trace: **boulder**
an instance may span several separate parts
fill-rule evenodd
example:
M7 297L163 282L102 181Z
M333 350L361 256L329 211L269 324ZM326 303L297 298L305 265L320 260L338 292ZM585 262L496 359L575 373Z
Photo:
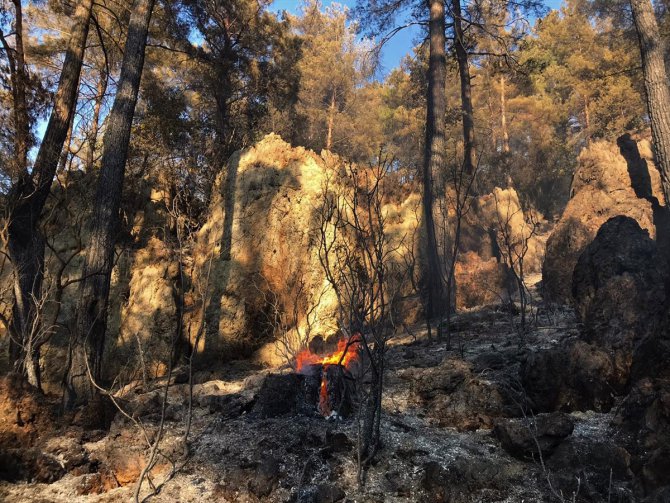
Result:
M571 495L576 493L590 501L607 501L608 494L612 501L630 501L630 486L633 476L631 469L631 456L624 448L606 440L595 440L571 436L559 445L547 461L547 467L551 475L552 484L566 495Z
M649 492L670 485L670 446L664 445L658 447L651 452L644 465L642 471L643 480L645 487Z
M493 370L502 370L511 364L512 360L511 355L504 352L496 351L489 351L476 355L473 359L473 368L475 372L483 372Z
M431 461L424 464L423 469L423 475L421 481L422 489L426 492L429 499L437 503L442 502L449 502L449 497L447 492L448 486L448 473L437 461Z
M55 460L66 472L70 472L76 468L84 466L88 463L88 453L82 445L82 439L75 436L57 436L47 440L42 450L43 454Z
M635 346L633 350L631 370L631 381L634 382L641 379L648 378L670 380L670 336L670 310L656 326L654 331L646 336Z
M314 502L317 503L335 503L343 500L346 495L344 491L339 487L335 486L331 484L321 484L316 487Z
M521 459L538 459L540 454L545 458L549 457L565 438L572 434L574 427L574 422L569 415L561 413L552 413L548 414L540 414L536 416L516 419L504 419L496 422L493 432L494 436L500 441L503 448L512 455Z
M125 486L135 483L139 477L146 463L145 456L146 445L140 431L134 431L133 426L119 421L113 424L110 436L94 444L87 445L91 461L102 468L110 471L120 486ZM163 461L161 469L165 466Z
M463 431L492 427L496 417L515 417L520 415L523 402L516 385L516 378L512 374L512 369L485 373L476 373L472 371L471 364L455 358L447 358L437 367L418 370L412 374L412 397L428 411L428 415L439 425L453 427Z
M653 163L653 156L649 142L645 140L638 141L625 134L617 141L618 145L603 141L595 142L580 153L571 189L571 198L566 207L561 218L547 242L546 255L543 267L543 282L545 298L560 303L569 303L571 299L571 285L574 268L581 254L595 237L598 230L610 218L621 215L627 216L635 220L641 228L647 230L651 239L656 239L656 222L662 212L660 208L664 203L659 173Z
M353 449L355 444L348 437L344 432L331 432L330 430L326 432L325 443L331 451L336 453L343 452L348 452Z
M451 395L442 395L433 401L430 413L437 421L438 425L454 427L462 431L482 429L487 429L493 426L496 417L515 417L521 413L518 398L509 382L505 382L501 379L496 380L473 376L467 380Z
M216 395L206 395L200 398L199 405L208 408L210 413L218 413L224 418L231 419L239 416L251 409L253 402L244 395L237 393Z
M570 341L565 345L531 352L522 365L520 371L520 379L533 412L549 412L559 410L567 411L582 410L609 411L614 404L616 390L622 390L625 385L627 374L626 369L619 365L609 353L593 345L580 340Z
M670 467L668 461L670 457L668 446L670 446L670 379L654 379L644 378L635 384L617 412L614 422L618 429L617 440L624 445L634 458L633 469L640 478L643 493L650 494L670 484Z
M52 483L62 478L67 473L54 457L47 455L36 448L19 449L13 448L0 449L0 480L4 481L13 482L26 481L44 483Z
M423 464L423 471L420 481L421 492L419 497L411 500L426 503L468 503L476 501L503 501L509 498L521 475L518 463L491 457L459 455L452 460L440 462L434 461L428 461Z
M572 280L572 293L577 314L584 325L586 338L601 347L617 352L623 352L623 357L630 360L633 346L656 329L664 314L666 301L665 286L668 273L667 261L660 255L656 244L634 219L624 216L616 216L604 223L591 243L584 249L575 267Z
M417 371L413 376L412 385L412 391L415 396L422 400L431 400L442 394L451 394L463 383L465 379L471 376L471 369L469 364L462 360L458 359L447 359L437 367Z

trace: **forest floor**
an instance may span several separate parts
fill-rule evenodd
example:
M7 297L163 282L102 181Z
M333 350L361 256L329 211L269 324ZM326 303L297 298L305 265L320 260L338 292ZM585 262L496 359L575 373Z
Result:
M532 452L525 460L508 454L491 430L501 417L519 417L526 413L501 399L497 385L510 377L527 353L561 344L578 334L578 326L570 310L543 311L537 304L530 330L521 341L508 313L493 306L460 313L454 320L451 349L445 340L427 340L425 327L415 326L394 337L389 350L381 430L383 446L367 472L363 488L357 487L356 420L328 420L316 413L260 418L251 411L265 377L278 369L260 369L249 362L235 362L199 378L194 390L193 420L187 455L182 447L189 386L175 383L169 391L162 451L181 468L150 501L292 502L526 502L559 501L561 489L569 502L573 491L579 491L578 501L631 501L627 480L613 482L609 462L593 463L588 449L599 449L612 434L611 413L574 412L569 415L575 429L563 443L573 447L546 459ZM107 434L87 435L63 432L50 452L61 466L75 466L74 458L94 460L85 470L69 469L63 477L52 483L0 482L0 501L37 502L131 501L146 450L139 428L118 414ZM161 388L134 396L133 416L141 421L150 438L158 430ZM158 484L171 467L162 457L151 479ZM576 466L568 453L583 453L589 466ZM142 494L149 494L150 486L145 482Z

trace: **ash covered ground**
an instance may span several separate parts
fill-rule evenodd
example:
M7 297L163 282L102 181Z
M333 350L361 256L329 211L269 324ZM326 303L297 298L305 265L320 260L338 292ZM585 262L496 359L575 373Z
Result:
M570 310L549 310L537 304L533 328L521 340L507 310L492 307L464 312L454 319L450 350L445 339L428 340L423 326L412 327L395 336L389 348L381 430L384 445L365 474L365 485L358 487L356 451L357 427L356 419L325 419L314 407L278 410L259 402L267 376L291 370L262 369L247 362L235 362L215 372L199 373L194 390L193 421L188 443L183 442L189 385L175 384L169 388L162 457L151 475L152 484L159 484L176 465L178 471L151 500L155 501L306 502L509 502L574 501L636 501L637 482L625 432L617 416L621 400L612 393L611 407L580 407L581 403L535 414L532 410L542 410L529 379L537 385L536 355L571 346L579 337L579 328ZM71 428L52 431L48 440L14 454L14 461L26 464L23 479L0 484L2 501L128 501L133 499L136 482L148 455L140 428L133 422L139 420L150 438L159 429L162 389L158 383L152 391L134 389L124 398L133 420L117 413L108 432ZM570 386L565 386L562 397L570 403ZM145 482L142 495L148 494L151 486ZM12 452L5 453L5 465L11 461Z

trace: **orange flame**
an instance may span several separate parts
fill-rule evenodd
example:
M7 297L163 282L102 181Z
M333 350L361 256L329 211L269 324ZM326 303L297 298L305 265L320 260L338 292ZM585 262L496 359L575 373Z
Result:
M326 368L331 365L341 365L348 370L354 362L358 361L361 345L360 334L356 334L350 339L341 339L338 341L337 350L329 355L321 356L314 354L308 349L301 351L296 358L296 370L301 373L307 366L314 365L322 365L321 383L319 395L319 412L324 416L329 416L332 411L329 401L327 377Z
M303 350L296 356L296 370L301 373L306 366L320 364L324 366L338 364L343 366L348 369L359 357L360 341L357 335L354 335L349 343L347 339L341 339L338 341L337 350L329 355L324 356L320 356L313 353L308 349Z
M329 403L327 385L327 377L323 374L320 388L319 399L319 404L318 409L320 413L324 416L329 416L331 412L331 408Z

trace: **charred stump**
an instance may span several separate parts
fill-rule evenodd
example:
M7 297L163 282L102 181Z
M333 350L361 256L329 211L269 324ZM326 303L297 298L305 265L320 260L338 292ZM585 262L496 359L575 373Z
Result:
M326 417L337 417L344 418L349 416L353 410L353 399L355 391L355 382L351 374L344 366L335 364L331 365L327 365L322 369L322 373L319 398L319 412Z
M305 367L301 373L271 374L265 380L259 392L252 410L253 414L262 418L268 418L289 415L300 415L311 416L317 413L325 417L332 418L338 417L343 418L349 416L353 410L353 400L355 389L355 382L351 374L344 366L333 364L328 365L314 364Z
M267 376L259 392L252 410L253 414L263 418L277 417L287 415L313 415L319 400L320 374L316 376L301 374L292 373L288 374L272 374Z

